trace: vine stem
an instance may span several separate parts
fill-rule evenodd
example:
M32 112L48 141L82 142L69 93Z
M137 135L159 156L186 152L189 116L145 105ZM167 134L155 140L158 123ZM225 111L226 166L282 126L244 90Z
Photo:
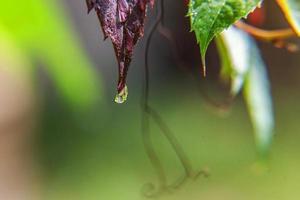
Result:
M185 179L194 175L190 162L178 141L168 126L157 111L149 105L150 82L149 73L150 75L149 62L149 55L150 45L154 34L158 27L163 23L164 13L164 0L160 0L160 2L156 20L150 29L149 33L146 39L145 50L145 66L143 86L144 90L143 95L141 100L142 112L142 130L143 140L146 152L151 162L157 173L159 180L160 188L156 191L157 193L161 192L169 187L163 166L153 146L150 131L150 116L158 126L165 137L172 147L184 169L185 173L184 179L179 183L183 183ZM179 184L175 185L178 186ZM150 188L153 189L153 187Z
M281 40L296 36L296 33L290 28L274 30L266 30L255 27L245 23L240 20L241 21L237 21L234 25L238 28L243 30L253 36L261 40L268 41L272 41Z
M145 56L144 70L143 93L141 101L142 111L142 133L145 150L158 176L160 187L160 188L164 188L167 184L167 181L164 169L162 164L154 148L153 149L153 145L150 132L149 111L149 104L148 106L149 98L149 90L150 86L149 81L149 65L148 56L150 47L150 43L152 39L154 33L162 17L162 13L160 9L158 9L157 19L155 21L151 28L146 40L145 53L144 58ZM153 193L155 191L149 191Z

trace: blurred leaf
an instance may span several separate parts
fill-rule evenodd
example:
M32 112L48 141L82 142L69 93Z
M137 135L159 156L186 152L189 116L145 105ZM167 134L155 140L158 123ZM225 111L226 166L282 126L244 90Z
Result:
M264 63L261 58L260 54L253 40L253 47L250 52L252 57L250 69L245 82L244 91L244 97L247 104L248 109L256 135L256 142L260 153L265 154L269 149L273 136L273 129L274 125L272 100L268 78Z
M261 1L259 0L204 0L190 0L189 9L188 15L190 16L191 24L191 29L195 32L197 40L200 45L200 50L202 58L203 65L205 71L205 55L209 44L215 36L231 25L238 20L245 17L259 5Z
M295 31L299 37L300 35L300 1L298 0L277 0L278 5L279 5L283 12L285 16L289 23Z
M254 128L257 147L262 156L266 154L272 141L274 124L272 102L269 84L265 65L258 50L254 40L248 35L242 31L232 27L221 34L217 39L217 44L221 55L222 63L223 77L232 79L232 92L235 96L240 90L243 87L244 98L247 104L248 111Z
M9 32L0 24L0 67L1 71L7 71L12 72L15 77L16 75L18 79L31 79L27 81L32 83L32 69L30 63L26 57L24 53L10 36Z
M78 43L78 39L69 25L67 17L62 11L56 1L36 0L29 0L25 1L19 1L18 3L11 1L1 1L0 6L0 21L20 46L26 51L28 55L35 55L42 59L42 62L46 64L46 69L59 91L73 107L84 107L90 105L95 101L99 94L97 86L99 85L95 71L85 54Z
M237 95L243 86L245 79L250 67L249 63L251 59L251 55L248 53L252 46L251 41L249 41L249 36L244 32L233 27L232 27L225 31L216 38L216 43L221 57L222 67L221 76L225 79L230 79L231 83L231 93L233 96Z

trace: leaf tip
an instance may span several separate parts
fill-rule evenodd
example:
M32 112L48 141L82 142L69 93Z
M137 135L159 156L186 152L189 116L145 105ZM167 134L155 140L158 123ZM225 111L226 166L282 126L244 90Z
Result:
M93 2L90 0L86 0L87 8L87 13L89 14L92 10L94 7L94 2Z
M207 73L206 64L205 56L202 56L202 60L201 58L202 62L202 67L203 77L206 77Z

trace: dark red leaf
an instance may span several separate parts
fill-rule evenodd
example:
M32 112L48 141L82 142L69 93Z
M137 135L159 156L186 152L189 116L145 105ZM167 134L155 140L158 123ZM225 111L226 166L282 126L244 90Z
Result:
M146 9L148 4L154 5L154 0L86 0L88 9L88 13L89 12L94 9L96 10L105 38L109 37L113 44L119 67L119 77L117 91L118 89L118 94L124 93L126 89L126 79L129 66L130 65L134 47L136 44L139 38L143 36L144 32L144 24L146 13Z

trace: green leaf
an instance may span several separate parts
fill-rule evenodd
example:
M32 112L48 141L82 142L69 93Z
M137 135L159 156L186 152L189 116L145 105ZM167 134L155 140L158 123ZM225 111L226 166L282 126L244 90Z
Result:
M259 5L261 1L259 0L190 0L189 6L189 10L188 15L190 16L191 24L191 29L195 32L197 40L200 45L200 49L204 70L205 68L205 55L209 44L216 35L220 33L225 29L241 18L245 17Z
M242 88L248 111L254 128L257 147L261 155L265 155L270 147L273 135L273 128L274 124L272 102L270 88L266 68L254 40L249 35L242 31L233 27L232 27L225 31L216 39L218 48L221 55L222 64L222 74L223 78L230 78L232 83L232 92L235 96Z
M293 29L294 29L298 36L300 36L300 1L298 0L277 0L278 5L279 5L283 12L286 18Z

